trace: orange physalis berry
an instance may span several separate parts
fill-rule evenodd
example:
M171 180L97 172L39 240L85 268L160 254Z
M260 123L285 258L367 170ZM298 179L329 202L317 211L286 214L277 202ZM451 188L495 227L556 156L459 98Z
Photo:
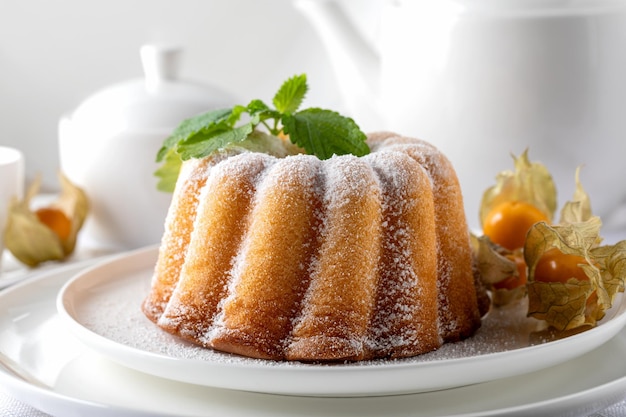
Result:
M62 241L68 238L71 232L71 221L61 210L49 207L39 208L35 213L39 220L55 233Z
M514 250L523 247L528 230L536 223L542 221L549 221L548 216L531 204L519 201L508 201L498 205L491 210L485 218L483 225L483 232L495 243L509 250Z
M557 282L566 283L571 277L580 280L589 281L588 277L580 266L580 264L588 264L585 258L581 256L570 254L565 254L555 247L545 252L537 263L534 276L536 281L549 282Z

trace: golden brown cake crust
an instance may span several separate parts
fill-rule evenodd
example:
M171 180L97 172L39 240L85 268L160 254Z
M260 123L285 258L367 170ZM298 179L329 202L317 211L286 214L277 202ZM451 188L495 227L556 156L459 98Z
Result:
M445 342L454 342L472 335L480 324L481 312L477 307L479 295L482 300L483 289L478 289L474 280L469 232L463 208L463 199L458 179L452 165L446 157L432 145L421 140L399 136L390 132L380 132L370 136L370 142L373 150L383 148L389 150L395 149L405 152L421 164L428 173L432 182L435 207L435 223L437 238L439 313L440 331Z
M145 314L150 320L157 322L168 304L173 291L179 279L189 241L193 227L198 201L198 196L205 183L212 162L210 158L199 160L193 160L184 166L180 175L165 224L165 230L159 250L159 256L153 277L152 288L142 307Z
M250 152L184 164L168 217L151 290L142 307L146 315L166 331L207 347L247 356L275 360L332 361L414 356L437 348L444 342L470 337L480 325L481 312L477 306L483 292L475 286L468 233L459 184L450 162L435 148L424 141L402 137L387 131L368 135L372 153L362 158L346 155L322 161L312 156L298 155L281 158Z

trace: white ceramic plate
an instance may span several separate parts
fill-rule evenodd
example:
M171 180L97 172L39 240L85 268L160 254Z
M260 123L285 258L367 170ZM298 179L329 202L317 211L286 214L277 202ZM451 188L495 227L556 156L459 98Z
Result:
M626 322L626 315L612 310L604 322L589 331L559 340L530 345L531 334L538 322L525 317L525 309L496 310L488 315L478 333L464 342L446 345L437 351L413 358L393 361L378 361L333 365L320 365L259 360L230 355L192 345L163 332L142 314L139 307L149 289L150 281L158 250L153 248L126 255L76 275L61 291L57 302L60 315L74 334L89 347L125 366L156 376L178 381L214 387L275 394L310 396L370 396L415 393L458 387L519 375L552 366L579 356L600 346L620 331Z
M0 349L33 374L51 386L50 390L38 388L15 378L0 368L0 384L7 393L54 416L127 417L190 417L209 416L232 417L319 417L332 415L338 417L408 416L419 417L431 416L468 417L488 416L519 417L533 415L549 417L564 416L586 416L602 410L626 397L626 361L622 360L626 347L626 332L622 332L600 347L571 361L544 370L491 382L442 391L399 396L360 398L320 398L268 395L192 385L156 377L121 366L86 347L69 333L57 314L55 302L59 289L81 267L71 266L25 282L0 293Z

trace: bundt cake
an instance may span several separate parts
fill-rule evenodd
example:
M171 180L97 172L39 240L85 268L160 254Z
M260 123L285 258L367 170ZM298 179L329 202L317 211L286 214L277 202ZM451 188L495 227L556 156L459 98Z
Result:
M470 243L459 185L452 165L435 147L421 140L400 137L391 133L378 133L367 136L372 152L364 157L345 155L323 160L301 153L280 158L260 152L232 151L184 162L173 196L150 292L142 306L145 315L166 331L206 347L251 357L277 360L328 361L410 357L436 349L443 343L470 337L480 325L483 312L480 301L483 296L473 277Z

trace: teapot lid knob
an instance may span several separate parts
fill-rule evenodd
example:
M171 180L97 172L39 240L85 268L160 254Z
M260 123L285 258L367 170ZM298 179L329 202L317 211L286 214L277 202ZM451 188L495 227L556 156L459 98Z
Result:
M141 46L140 53L146 83L146 89L153 90L165 81L175 80L178 75L179 65L181 52L181 48L173 45L166 45L149 44Z

